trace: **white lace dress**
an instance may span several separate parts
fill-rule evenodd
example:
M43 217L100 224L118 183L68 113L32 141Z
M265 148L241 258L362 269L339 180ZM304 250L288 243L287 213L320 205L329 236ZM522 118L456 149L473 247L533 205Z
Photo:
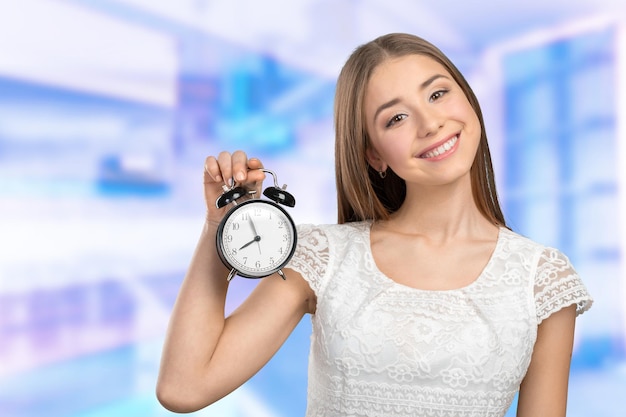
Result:
M583 313L593 301L566 257L557 250L541 246L504 228L500 230L496 248L483 272L472 284L460 289L444 291L419 290L396 283L377 269L371 252L370 239L370 221L340 225L317 226L303 225L298 227L299 239L298 248L289 266L303 275L317 295L317 311L313 316L308 388L307 417L357 416L385 416L478 417L503 416L509 407L529 366L539 322L566 306L577 304L577 313Z

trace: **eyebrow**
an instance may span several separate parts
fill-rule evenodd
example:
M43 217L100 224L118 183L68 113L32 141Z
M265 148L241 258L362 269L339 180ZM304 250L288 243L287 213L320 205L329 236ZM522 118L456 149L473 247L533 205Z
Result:
M400 98L394 98L378 107L374 115L373 121L375 121L380 113L384 110L397 104L400 102ZM443 74L435 74L423 82L420 86L420 90L423 90L427 88L437 79L442 78L451 79Z

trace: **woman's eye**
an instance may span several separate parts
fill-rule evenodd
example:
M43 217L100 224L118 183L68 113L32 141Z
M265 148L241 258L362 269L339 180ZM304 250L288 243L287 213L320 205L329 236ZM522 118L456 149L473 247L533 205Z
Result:
M394 125L395 123L399 122L407 117L407 115L405 114L396 114L387 122L386 127L390 127Z
M445 95L448 91L449 90L439 90L435 92L430 96L430 102L435 101L439 99Z

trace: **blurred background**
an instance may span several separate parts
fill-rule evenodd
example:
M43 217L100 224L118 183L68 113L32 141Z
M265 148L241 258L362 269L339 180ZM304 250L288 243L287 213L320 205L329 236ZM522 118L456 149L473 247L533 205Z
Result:
M356 46L386 32L411 32L432 41L453 59L472 85L483 107L503 206L508 223L515 230L545 244L558 247L570 257L595 299L594 307L578 320L570 388L569 416L623 416L626 388L626 277L624 268L626 188L626 6L622 0L430 1L336 0L0 0L0 416L14 417L171 416L156 402L154 390L162 342L171 308L204 219L201 179L205 155L241 148L262 159L299 202L291 212L297 223L335 222L332 109L335 79L345 59ZM194 416L304 416L310 322L307 316L270 364L234 394ZM232 309L256 282L239 278L234 280L227 307Z

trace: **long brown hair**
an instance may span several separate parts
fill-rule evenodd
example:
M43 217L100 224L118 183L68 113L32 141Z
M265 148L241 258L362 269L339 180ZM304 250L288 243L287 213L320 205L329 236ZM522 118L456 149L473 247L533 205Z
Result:
M367 85L374 70L382 63L388 59L414 54L426 56L441 64L450 74L463 91L479 120L481 128L481 136L476 155L470 171L471 183L474 200L480 212L495 225L507 226L498 201L492 164L481 110L477 99L470 86L455 65L436 47L423 39L413 35L397 33L392 33L378 38L357 48L350 56L339 75L336 87L334 110L335 116L335 162L338 210L338 223L343 223L371 219L375 220L386 219L401 206L406 195L406 183L389 168L387 177L383 179L367 163L366 150L370 145L364 115L364 98Z

